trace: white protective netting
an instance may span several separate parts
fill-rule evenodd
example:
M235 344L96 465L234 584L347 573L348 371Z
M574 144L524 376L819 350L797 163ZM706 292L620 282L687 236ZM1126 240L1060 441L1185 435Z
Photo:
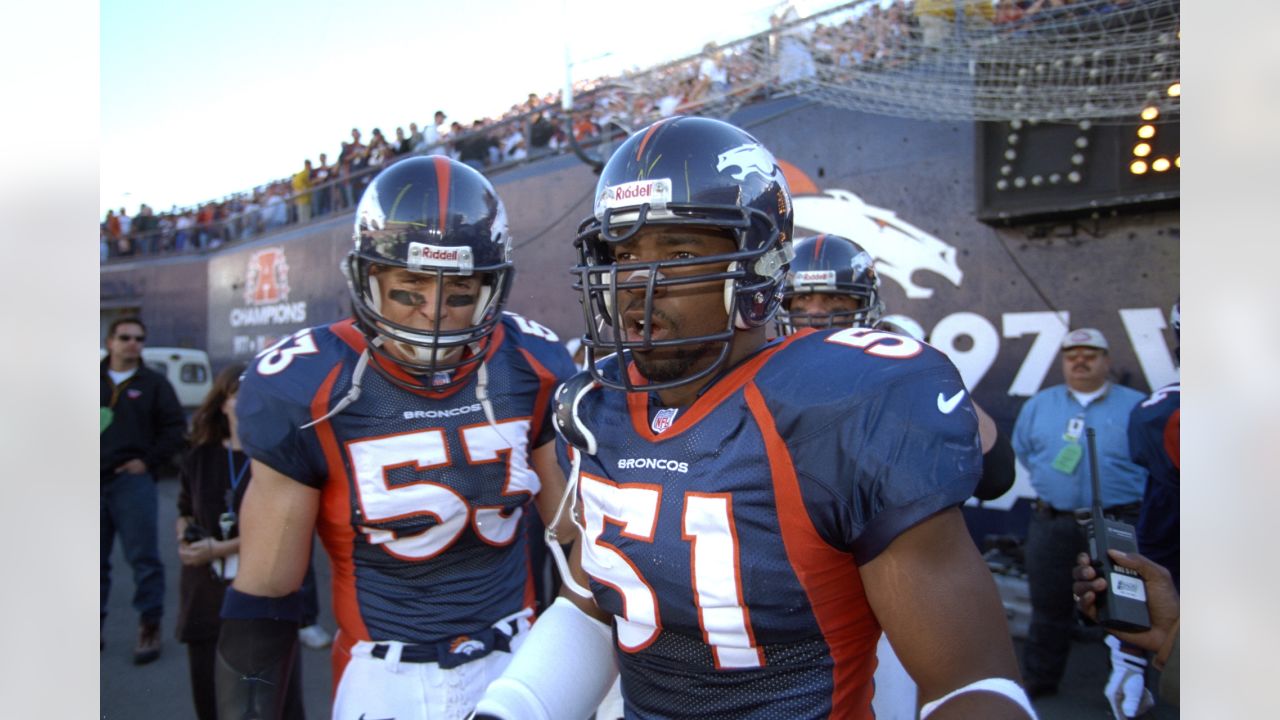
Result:
M789 94L844 108L897 117L957 121L1007 121L1016 120L1130 122L1146 107L1158 107L1162 123L1179 118L1180 74L1179 0L894 0L857 0L803 18L792 9L776 14L769 30L646 70L601 80L594 98L596 112L633 128L677 112L726 116L748 101Z

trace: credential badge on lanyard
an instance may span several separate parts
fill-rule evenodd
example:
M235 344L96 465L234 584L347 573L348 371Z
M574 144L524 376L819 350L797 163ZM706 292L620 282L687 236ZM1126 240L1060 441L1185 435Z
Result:
M1078 443L1082 435L1085 428L1085 420L1082 414L1069 419L1063 439L1073 443Z

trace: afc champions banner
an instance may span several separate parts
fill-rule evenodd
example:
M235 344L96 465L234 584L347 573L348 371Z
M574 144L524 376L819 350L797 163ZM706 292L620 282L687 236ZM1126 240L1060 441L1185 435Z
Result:
M284 246L278 245L252 251L244 263L242 291L238 293L239 305L232 306L227 313L226 321L232 331L232 355L241 358L254 355L295 330L307 324L307 302L300 300L291 300L290 265Z
M285 242L250 248L210 260L209 351L215 362L245 361L301 328L341 319L341 310L336 298L346 296L345 285L329 252L318 252L314 237L307 243Z

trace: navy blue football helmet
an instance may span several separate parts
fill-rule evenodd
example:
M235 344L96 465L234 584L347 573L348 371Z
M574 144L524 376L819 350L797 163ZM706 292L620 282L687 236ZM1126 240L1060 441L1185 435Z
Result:
M412 382L387 374L394 383L414 389L444 388L460 382L468 369L483 359L482 343L496 328L513 279L512 248L504 205L487 179L471 167L443 156L411 157L394 163L376 176L361 196L355 217L354 247L343 262L357 325L370 340L371 351L417 378ZM415 273L436 274L436 321L430 331L391 322L381 311L381 296L375 270L387 267L405 268ZM480 276L482 285L471 324L461 330L439 331L445 276ZM386 343L394 343L404 357L386 352Z
M594 214L580 224L576 244L579 257L574 288L582 293L589 367L597 380L610 388L657 390L690 383L716 372L726 361L735 331L759 327L770 321L781 300L793 226L793 209L788 185L772 154L747 132L727 123L710 118L677 116L661 120L633 134L613 154L601 172L595 194ZM653 300L656 289L723 280L728 321L724 330L715 334L655 340L651 337ZM617 380L601 376L594 361L604 354L701 344L720 344L719 356L710 366L686 377L636 387L623 369ZM722 230L736 239L736 249L726 254L683 259L616 264L614 249L648 226L687 226ZM645 325L641 339L627 341L622 326L619 291L645 289ZM720 263L724 271L667 275L663 270Z
M787 273L781 308L777 314L780 334L791 334L802 327L874 327L883 313L884 306L879 294L880 283L871 255L851 240L835 235L824 234L798 239L795 244L795 256ZM859 303L857 310L839 310L826 313L805 313L791 311L791 304L796 295L819 293L842 295L857 299Z

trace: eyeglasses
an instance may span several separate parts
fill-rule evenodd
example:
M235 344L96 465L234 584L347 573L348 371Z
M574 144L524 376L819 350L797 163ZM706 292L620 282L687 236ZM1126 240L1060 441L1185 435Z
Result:
M140 342L145 342L145 335L132 335L120 334L115 337L119 340L125 342L135 341Z

